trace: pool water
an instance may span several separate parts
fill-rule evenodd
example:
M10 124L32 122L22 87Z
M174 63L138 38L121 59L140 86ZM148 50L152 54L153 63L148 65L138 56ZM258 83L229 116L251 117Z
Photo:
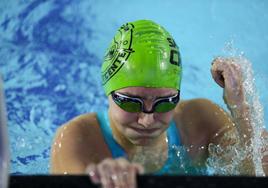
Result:
M166 2L158 0L151 0L145 1L139 0L128 2L121 0L113 0L109 1L101 0L32 0L14 1L2 0L0 4L0 72L3 76L7 106L9 135L11 155L11 174L25 174L48 173L49 169L50 146L55 132L59 126L78 114L106 109L108 104L101 86L100 69L103 55L117 28L126 22L141 19L150 19L164 26L174 37L181 51L183 68L183 74L181 94L183 99L187 99L204 97L210 99L226 109L222 97L222 90L213 80L210 73L211 60L220 55L233 55L242 54L251 61L258 95L261 103L264 108L264 122L268 121L268 93L267 89L268 77L268 66L266 62L268 51L268 2L264 0L253 1L249 0L226 1L206 0L200 1L190 0L171 0Z

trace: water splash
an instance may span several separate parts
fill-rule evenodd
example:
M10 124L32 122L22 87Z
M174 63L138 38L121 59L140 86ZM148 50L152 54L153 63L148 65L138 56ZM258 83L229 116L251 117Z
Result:
M152 172L156 175L206 175L206 167L202 166L203 167L195 167L186 152L192 148L189 147L172 145L169 149L168 159L165 159L164 155L162 155L163 151L160 149L155 149L150 151L145 149L140 150L138 155L134 156L131 160L133 162L138 163L145 167L146 168L156 168L160 169L157 172ZM146 173L153 173L148 171L147 171ZM163 165L163 160L164 162L165 165Z
M207 173L210 175L239 175L248 174L250 169L246 169L244 166L246 160L250 159L250 158L252 151L252 147L246 146L248 147L241 147L241 146L237 140L238 136L239 136L238 132L226 132L222 138L223 139L219 142L222 143L232 143L229 145L224 147L224 148L219 144L220 145L212 144L214 143L209 144L208 149L210 156L207 160Z
M255 80L251 63L249 61L244 58L240 58L240 62L242 69L244 77L243 87L245 91L246 100L250 107L250 112L251 112L250 116L252 124L253 134L253 136L251 140L252 144L253 154L253 161L255 165L255 170L256 176L264 176L264 174L262 166L262 158L261 151L263 147L264 149L264 138L263 140L262 134L265 128L263 107L260 102L258 93L255 84Z
M245 148L240 146L237 140L239 135L237 132L232 134L226 132L223 137L221 143L232 140L234 144L226 147L223 149L220 145L210 144L209 147L209 152L211 157L208 158L207 163L209 174L228 175L241 175L241 173L247 174L247 170L250 170L242 167L244 160L252 160L254 164L255 168L255 176L265 176L262 165L262 158L263 156L262 151L267 141L261 136L265 128L263 107L260 102L258 93L255 84L255 80L253 71L251 63L244 57L244 52L234 47L234 40L232 39L226 43L223 50L224 56L230 57L234 57L236 63L241 65L243 78L243 87L245 94L245 98L246 102L250 108L250 117L252 129L252 133L251 144ZM243 169L243 172L240 170Z

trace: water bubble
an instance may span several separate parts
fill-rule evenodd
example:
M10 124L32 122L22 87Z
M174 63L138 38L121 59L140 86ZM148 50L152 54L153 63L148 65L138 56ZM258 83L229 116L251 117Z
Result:
M231 109L236 109L237 107L237 105L231 105L231 107L230 105Z
M204 148L206 147L202 146L198 149L201 150L206 149Z
M114 181L118 179L117 175L113 174L111 177L112 181L113 179Z
M163 54L164 58L167 58L168 57L167 52L164 52Z

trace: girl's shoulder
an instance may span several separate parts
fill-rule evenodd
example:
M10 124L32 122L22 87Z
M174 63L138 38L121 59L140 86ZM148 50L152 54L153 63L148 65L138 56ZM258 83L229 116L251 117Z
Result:
M83 114L76 117L59 127L55 135L54 141L52 145L51 156L51 171L55 173L65 173L63 172L72 173L84 173L86 166L90 163L97 163L103 160L104 158L111 157L111 154L105 141L101 131L99 123L97 118L96 113L90 113L86 114ZM62 161L64 161L64 165L61 165Z

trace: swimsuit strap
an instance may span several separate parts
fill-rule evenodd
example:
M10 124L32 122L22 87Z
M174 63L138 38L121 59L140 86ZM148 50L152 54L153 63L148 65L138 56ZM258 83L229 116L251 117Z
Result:
M178 130L177 128L174 120L172 120L169 127L167 131L168 141L169 148L170 147L175 145L176 146L181 146L181 143L179 135Z
M109 148L112 154L112 156L113 158L126 157L126 154L122 147L117 143L113 137L112 132L112 130L110 126L110 122L109 120L108 113L98 112L97 115L98 120L99 120L102 133L104 137L105 141Z

